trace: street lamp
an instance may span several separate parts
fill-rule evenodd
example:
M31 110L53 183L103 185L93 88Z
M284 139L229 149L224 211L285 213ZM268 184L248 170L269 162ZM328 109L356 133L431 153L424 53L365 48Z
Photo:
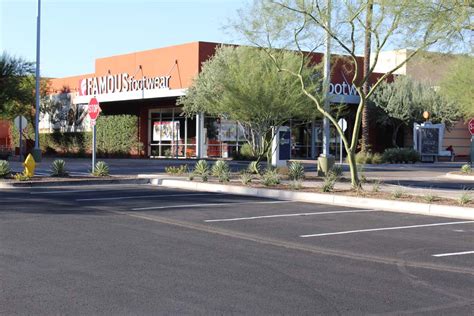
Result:
M41 0L38 0L37 30L36 61L36 91L35 124L35 146L33 150L33 156L36 162L41 162L41 150L39 146L39 125L40 103L40 35L41 13Z

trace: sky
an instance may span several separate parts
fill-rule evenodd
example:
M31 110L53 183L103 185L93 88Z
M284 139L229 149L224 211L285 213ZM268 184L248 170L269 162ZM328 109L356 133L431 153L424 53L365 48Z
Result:
M103 57L197 41L237 43L236 39L224 29L229 20L236 17L238 11L247 1L241 0L41 0L41 62L40 66L41 76L52 77L62 77L94 72L95 58ZM36 61L36 21L38 0L0 0L0 51L5 51L10 54L31 61Z

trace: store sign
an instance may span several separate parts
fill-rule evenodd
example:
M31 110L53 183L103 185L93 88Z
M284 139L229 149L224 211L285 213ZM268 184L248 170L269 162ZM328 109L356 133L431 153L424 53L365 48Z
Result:
M169 89L169 84L171 76L164 76L148 77L144 76L138 79L133 76L131 76L127 73L122 73L120 74L97 77L85 78L79 81L79 96L95 96L103 94L109 94L127 92L161 89Z
M329 88L329 94L342 95L347 95L358 96L355 85L354 84L350 85L344 82L342 83L330 83Z
M354 84L350 84L345 75L341 71L341 75L344 81L340 83L329 83L329 91L328 95L331 103L355 104L357 104L360 102L360 98Z

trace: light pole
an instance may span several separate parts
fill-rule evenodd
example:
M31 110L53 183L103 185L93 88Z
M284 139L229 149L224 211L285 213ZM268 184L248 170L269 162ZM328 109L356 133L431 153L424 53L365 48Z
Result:
M41 162L41 150L39 146L39 125L40 103L40 36L41 14L41 0L38 0L37 30L36 61L36 96L35 119L35 146L33 150L33 156L36 162Z
M325 95L324 108L326 112L330 112L330 106L329 93L331 66L330 62L331 58L330 45L331 38L330 34L331 24L331 0L327 0L327 23L326 27L327 29L325 39L324 69L324 85L323 94ZM330 156L330 123L328 118L324 116L323 121L323 143L322 154L318 158L318 175L326 175L331 169L334 164L334 156Z

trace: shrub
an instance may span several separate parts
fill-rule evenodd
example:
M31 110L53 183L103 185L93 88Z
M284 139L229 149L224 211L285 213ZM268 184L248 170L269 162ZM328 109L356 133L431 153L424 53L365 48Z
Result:
M259 162L255 161L253 161L249 163L247 170L252 174L260 174L261 170L261 166Z
M297 180L299 181L304 179L305 177L304 167L302 163L294 161L289 164L288 171L288 176L290 180Z
M245 185L249 185L247 184L251 183L252 179L252 175L250 173L246 172L245 172L241 174L240 179L242 184Z
M194 172L193 172L196 176L200 176L202 181L205 182L207 182L209 174L209 168L208 164L206 160L198 160L195 165Z
M239 152L241 158L251 160L249 159L254 159L255 157L253 153L251 145L247 143L245 143L240 147Z
M331 174L337 178L340 178L343 174L343 169L342 165L334 165L330 171Z
M188 167L185 163L185 165L177 166L178 167L173 166L169 166L165 167L165 171L167 174L176 175L182 175L188 172Z
M390 163L414 163L420 160L420 156L418 152L411 148L390 148L385 150L382 156L382 160L385 162Z
M381 185L381 181L379 180L375 180L372 186L372 192L376 193L379 192L380 192Z
M468 164L466 164L461 167L461 172L464 174L468 174L472 173L472 169L470 165Z
M59 160L54 160L52 164L51 165L51 176L54 177L63 177L68 175L68 173L66 170L65 165L65 161L61 159L57 159Z
M227 162L222 160L218 160L212 167L212 175L216 177L219 177L224 174L229 174L230 170L229 166Z
M423 196L423 200L428 203L431 203L437 200L438 198L437 196L430 192L428 193Z
M397 199L398 199L404 196L405 195L405 191L401 188L396 188L392 193L392 198Z
M463 192L458 199L458 203L461 205L465 205L471 202L472 200L471 194L471 190L467 189L463 189Z
M356 164L380 164L383 162L382 157L379 153L365 152L364 152L361 151L356 154Z
M337 176L336 178L333 174L329 173L328 175L324 177L324 181L322 186L321 188L322 192L332 192L334 189L335 184L337 180Z
M21 173L19 173L15 174L14 179L18 181L27 181L31 179L29 176L28 176L23 172Z
M8 161L4 160L0 160L0 178L5 178L9 176L11 172L11 169Z
M280 175L277 173L275 169L267 169L262 176L262 181L265 186L274 186L280 184Z
M95 176L102 177L109 176L109 166L103 161L98 161L96 164L92 173Z
M382 155L378 153L374 153L372 157L372 164L382 164L383 162Z

